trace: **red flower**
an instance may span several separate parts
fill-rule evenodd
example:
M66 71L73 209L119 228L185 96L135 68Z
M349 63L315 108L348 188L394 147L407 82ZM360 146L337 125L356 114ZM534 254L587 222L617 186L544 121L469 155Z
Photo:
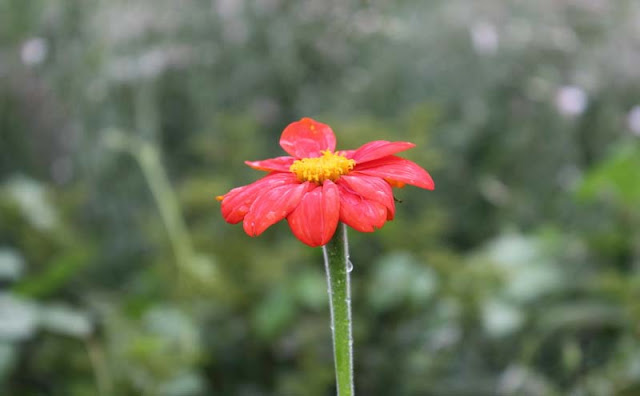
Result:
M415 147L414 143L404 142L372 141L355 150L335 151L336 139L331 127L308 118L304 118L287 126L281 135L280 145L290 155L259 161L246 161L247 165L255 169L270 172L267 176L251 184L233 189L219 198L223 217L228 222L233 224L243 221L244 230L250 237L259 235L276 222L286 218L294 235L304 243L313 247L324 245L331 239L340 221L361 232L372 232L394 218L395 206L392 187L403 187L406 183L433 191L434 183L427 171L411 161L398 157L393 154Z

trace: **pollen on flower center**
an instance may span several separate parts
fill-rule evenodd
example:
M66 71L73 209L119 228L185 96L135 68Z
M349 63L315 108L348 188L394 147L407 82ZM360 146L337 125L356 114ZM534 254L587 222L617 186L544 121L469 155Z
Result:
M328 150L324 150L321 157L311 158L304 158L296 161L290 166L289 170L297 176L300 181L309 181L321 184L327 179L335 181L342 175L346 174L354 168L356 162L341 155L336 153L332 153Z

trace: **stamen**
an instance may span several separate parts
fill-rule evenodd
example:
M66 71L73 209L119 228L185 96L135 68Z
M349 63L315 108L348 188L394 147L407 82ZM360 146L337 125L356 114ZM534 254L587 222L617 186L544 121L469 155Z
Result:
M324 150L321 157L311 158L305 158L295 161L290 167L290 171L296 175L300 181L309 181L321 184L328 179L334 181L338 180L340 176L346 174L353 169L356 163L355 160L349 159L337 153L332 153L328 150Z

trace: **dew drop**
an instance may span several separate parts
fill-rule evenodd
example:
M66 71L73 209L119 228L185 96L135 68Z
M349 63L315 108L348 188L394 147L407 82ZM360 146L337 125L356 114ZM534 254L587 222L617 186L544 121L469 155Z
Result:
M353 270L353 264L348 258L347 262L347 266L346 268L348 273L352 272Z

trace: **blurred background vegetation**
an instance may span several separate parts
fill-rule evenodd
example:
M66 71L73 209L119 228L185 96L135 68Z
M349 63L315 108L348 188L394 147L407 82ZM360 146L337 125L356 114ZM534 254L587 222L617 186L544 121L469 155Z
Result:
M288 123L307 115L332 125L344 150L374 139L407 140L419 145L406 155L429 170L437 183L434 193L412 188L397 190L397 218L374 234L351 233L357 386L360 395L640 395L640 3L632 0L394 0L0 0L0 395L36 395L330 395L334 393L329 317L321 251L301 245L282 222L255 240L222 221L215 196L261 177L242 162L281 155L277 137Z

